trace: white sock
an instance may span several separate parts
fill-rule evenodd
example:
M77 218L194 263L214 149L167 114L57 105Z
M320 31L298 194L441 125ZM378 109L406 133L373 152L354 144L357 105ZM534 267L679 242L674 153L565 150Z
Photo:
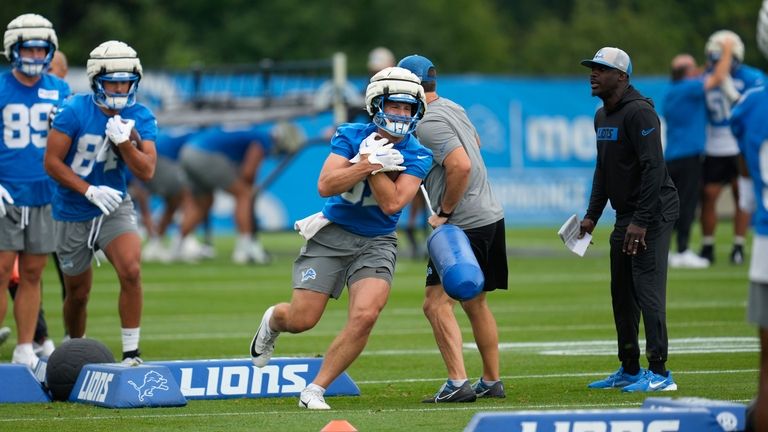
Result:
M24 343L18 344L16 346L16 350L21 353L32 355L35 355L32 342L28 343Z
M122 352L128 352L133 351L138 349L140 334L140 327L135 328L121 328L122 348Z
M459 379L453 380L455 379L449 379L448 381L455 387L460 387L464 385L468 380L469 379Z
M703 236L702 239L702 245L714 245L715 242L714 237L715 236Z
M239 234L237 240L237 244L242 247L246 247L250 245L252 240L251 234L241 234L243 233Z
M743 236L735 236L734 239L734 245L743 246L745 243L745 237Z
M311 383L305 388L308 390L310 390L314 392L319 392L322 396L326 390L326 389L320 386L313 383Z

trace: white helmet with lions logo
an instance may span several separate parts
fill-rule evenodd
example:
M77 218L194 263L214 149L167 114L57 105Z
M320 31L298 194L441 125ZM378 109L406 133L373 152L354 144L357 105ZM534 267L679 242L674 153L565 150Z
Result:
M722 53L723 43L726 38L730 38L733 40L732 53L734 61L737 64L743 62L745 51L745 46L738 34L730 30L719 30L712 34L709 38L705 46L705 53L708 61L714 63L718 61Z
M47 71L58 45L57 37L51 22L39 14L22 14L10 22L4 35L4 54L11 63L13 67L28 76L37 76ZM43 48L47 51L45 57L39 59L28 57L21 58L20 48Z
M135 50L122 41L106 41L91 51L86 67L89 80L94 93L94 100L96 104L114 110L120 110L134 104L136 100L136 94L143 71L140 61ZM109 93L104 90L103 82L127 82L132 83L127 93Z
M402 137L413 132L417 123L423 116L426 109L426 98L418 77L406 69L399 67L388 67L375 74L370 80L370 84L367 86L365 100L367 110L376 125L396 137ZM411 116L406 116L384 113L384 102L389 101L403 102L411 104Z

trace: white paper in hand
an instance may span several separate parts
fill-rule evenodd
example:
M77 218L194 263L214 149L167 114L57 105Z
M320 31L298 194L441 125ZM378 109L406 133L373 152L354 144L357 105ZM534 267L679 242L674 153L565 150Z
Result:
M562 225L558 232L559 236L565 245L569 250L582 257L583 257L588 247L591 243L592 235L587 233L580 239L578 238L580 230L580 222L578 217L574 214Z

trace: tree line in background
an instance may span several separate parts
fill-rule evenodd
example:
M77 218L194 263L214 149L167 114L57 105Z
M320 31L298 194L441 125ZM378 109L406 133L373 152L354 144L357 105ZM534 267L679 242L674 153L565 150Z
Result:
M4 3L0 15L3 27L16 16L30 12L42 14L54 23L62 50L67 53L72 65L84 65L91 49L107 39L123 40L137 49L145 68L185 69L196 65L213 66L257 63L263 59L284 60L304 60L328 58L337 50L347 53L350 74L364 74L368 50L379 45L389 47L398 58L415 53L430 57L443 73L470 73L555 76L586 73L579 63L603 46L620 46L632 56L636 75L666 74L671 57L682 51L689 52L702 62L705 41L712 32L726 28L739 33L746 45L746 63L765 69L768 65L756 48L755 33L757 14L762 0L721 1L713 0L690 0L675 2L664 0L419 0L404 2L385 0L214 0L134 0L112 1L74 0L17 0Z

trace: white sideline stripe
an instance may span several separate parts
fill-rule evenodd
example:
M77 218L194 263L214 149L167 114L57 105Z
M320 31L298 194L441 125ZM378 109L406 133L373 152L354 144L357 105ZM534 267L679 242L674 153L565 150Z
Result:
M572 378L576 378L600 376L606 376L616 371L607 371L603 372L572 373L558 374L544 374L514 375L502 376L501 379L506 380L546 379ZM733 369L729 370L700 370L684 371L674 370L675 376L684 375L700 375L723 374L747 374L758 373L760 369ZM445 376L438 378L421 378L405 379L383 380L370 380L354 381L359 385L369 385L393 383L432 382L441 382L445 380Z
M615 340L587 340L583 341L529 342L504 342L499 344L499 351L513 351L517 353L534 353L542 355L615 355L617 350ZM669 340L669 354L698 354L721 353L748 353L761 351L757 337L713 337L711 338L682 338ZM365 350L362 355L372 356L409 355L423 355L437 353L438 349L399 350ZM476 351L478 347L473 343L463 343L463 349ZM644 351L645 342L640 340L640 350Z
M713 337L711 338L682 338L669 340L669 354L728 353L733 352L747 353L760 351L759 340L754 337ZM584 341L533 342L529 343L499 343L500 351L511 350L533 350L543 355L616 355L616 341L596 340ZM476 350L476 344L465 344L465 348ZM644 341L640 341L640 349L644 351Z
M554 332L588 330L613 330L615 325L608 323L602 324L526 325L498 326L499 332ZM154 340L162 340L173 341L177 340L234 339L252 339L256 326L253 331L243 332L225 332L167 333L152 333L150 337ZM423 327L401 328L383 328L375 330L374 336L403 336L419 334L433 334L426 320ZM689 322L674 322L674 328L693 328L712 327L720 329L727 326L736 327L746 326L746 323L729 321L712 321L702 322L693 321ZM323 336L334 337L338 334L338 330L313 329L311 332L288 336L293 338L298 337L316 337ZM97 334L93 336L100 340L119 341L119 336L113 336Z
M28 424L31 420L37 425L44 422L53 423L72 421L130 420L134 418L141 419L194 418L228 417L233 416L251 417L255 416L274 415L286 416L293 415L317 415L316 411L301 409L290 411L255 411L251 410L244 412L222 412L166 414L128 415L124 414L118 415L38 418L0 418L0 423L23 423ZM522 410L573 409L586 409L637 408L641 407L642 403L636 402L623 402L607 404L598 403L574 404L554 404L487 406L480 408L476 405L472 406L459 406L455 404L446 407L414 408L377 409L375 413L408 412L421 413L447 411L453 412L458 411L499 411ZM364 409L357 410L353 409L339 410L333 409L334 415L347 413L358 414L368 410ZM751 400L736 400L734 402L747 403Z

